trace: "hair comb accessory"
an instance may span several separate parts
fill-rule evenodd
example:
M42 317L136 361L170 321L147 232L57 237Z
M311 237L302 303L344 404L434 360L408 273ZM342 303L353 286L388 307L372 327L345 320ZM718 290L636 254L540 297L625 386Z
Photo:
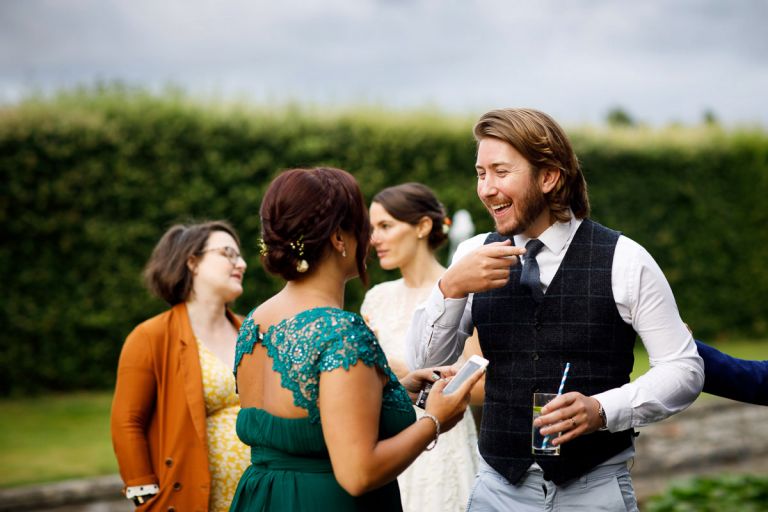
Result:
M260 255L265 257L268 253L268 249L264 240L261 237L257 239L257 247Z
M447 235L449 233L452 223L451 219L447 216L445 216L443 222L442 228L443 234Z
M296 266L297 272L301 273L305 273L309 269L309 265L307 261L303 258L304 252L303 234L294 242L290 242L289 245L291 249L295 252L299 260Z

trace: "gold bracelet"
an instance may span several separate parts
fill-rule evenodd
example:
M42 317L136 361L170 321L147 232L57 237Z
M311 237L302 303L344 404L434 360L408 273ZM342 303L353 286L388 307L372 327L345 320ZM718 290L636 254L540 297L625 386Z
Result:
M424 413L419 419L419 420L427 418L433 421L435 425L436 431L435 437L425 449L427 451L432 450L436 445L441 431L440 424L439 420L433 415L429 413Z

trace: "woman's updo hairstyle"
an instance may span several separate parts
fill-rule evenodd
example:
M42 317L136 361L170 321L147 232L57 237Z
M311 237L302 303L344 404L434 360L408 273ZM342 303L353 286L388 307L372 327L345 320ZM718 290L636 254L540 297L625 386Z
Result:
M434 251L442 245L447 239L447 230L443 224L450 224L446 217L446 211L430 188L420 183L412 182L386 188L374 196L373 201L380 204L391 216L400 221L415 225L425 216L432 220L432 227L427 240L430 249Z
M311 169L293 169L284 171L271 182L264 196L260 211L263 243L262 260L267 270L290 281L312 273L328 248L331 236L339 229L352 234L358 240L355 257L360 278L367 285L365 262L368 251L371 228L363 196L355 179L348 172L335 168L319 167ZM300 271L302 259L308 263L308 269L304 272Z

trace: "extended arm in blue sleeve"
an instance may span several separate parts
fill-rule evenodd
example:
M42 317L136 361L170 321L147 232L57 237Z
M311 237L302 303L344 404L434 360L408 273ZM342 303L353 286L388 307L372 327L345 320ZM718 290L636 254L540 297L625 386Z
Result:
M748 360L736 358L726 354L700 341L696 340L697 349L704 362L705 370L705 380L703 392L743 402L761 405L768 405L768 360Z

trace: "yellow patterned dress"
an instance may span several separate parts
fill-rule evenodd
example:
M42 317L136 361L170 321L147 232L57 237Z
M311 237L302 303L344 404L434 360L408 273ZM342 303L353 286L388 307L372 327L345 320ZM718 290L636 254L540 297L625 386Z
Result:
M198 339L197 341L203 379L204 398L207 418L207 435L209 466L211 478L211 489L209 505L209 512L228 512L239 479L250 463L250 449L238 439L235 428L237 416L240 409L238 396L235 392L235 381L231 370Z

